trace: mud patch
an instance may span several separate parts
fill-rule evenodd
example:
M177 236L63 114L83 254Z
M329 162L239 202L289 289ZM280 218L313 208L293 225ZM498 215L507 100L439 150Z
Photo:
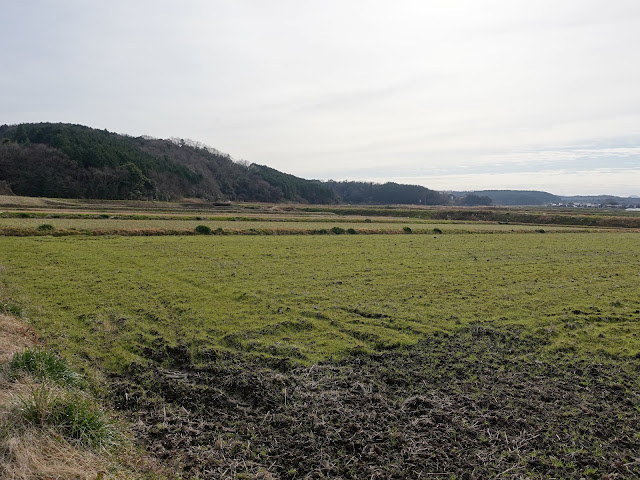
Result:
M132 366L128 374L112 378L115 404L134 420L137 437L154 453L172 464L188 478L344 478L359 479L452 478L463 479L502 478L640 478L640 399L639 388L640 359L581 358L559 353L543 355L539 340L481 327L471 327L452 335L435 336L406 351L354 357L346 360L302 367L285 360L264 359L214 352L202 356L197 365L181 352L163 348L164 368Z

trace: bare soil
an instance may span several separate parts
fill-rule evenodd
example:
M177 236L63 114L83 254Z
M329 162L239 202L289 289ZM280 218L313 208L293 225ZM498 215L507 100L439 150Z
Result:
M236 478L297 479L301 478L390 479L446 478L467 479L504 478L629 479L640 478L640 359L601 357L579 358L569 353L543 354L541 340L523 337L517 332L474 326L452 334L439 334L407 350L375 355L355 356L342 361L300 367L285 359L248 357L211 351L192 358L185 347L172 348L160 342L145 354L153 360L151 368L133 364L127 374L111 377L115 405L132 419L138 440L188 478Z

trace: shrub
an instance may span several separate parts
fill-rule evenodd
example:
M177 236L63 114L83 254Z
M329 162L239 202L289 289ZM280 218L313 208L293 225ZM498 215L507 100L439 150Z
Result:
M34 377L43 380L47 380L66 387L80 387L82 384L82 377L77 373L70 369L66 362L55 354L47 350L26 348L25 350L14 354L9 363L9 369L11 376L16 376L21 372L25 372L30 374Z
M433 233L438 234L442 234L443 232L442 230L438 228L434 228L433 231Z
M402 228L405 233L412 233L412 229L410 227L406 226Z
M357 232L354 228L350 228L346 231L347 233L352 235L357 234Z
M21 316L21 309L19 306L9 303L0 301L0 313L2 313L12 315L17 317Z
M345 232L346 231L342 228L337 226L333 227L332 226L331 231L335 234L344 234Z
M37 227L37 230L42 231L53 231L54 229L54 227L50 224L42 224Z
M546 233L544 229L537 229L536 232L541 233Z
M213 232L217 235L221 235L225 233L224 232L223 228L219 227Z
M197 227L196 225L195 231L196 233L204 235L210 235L212 232L211 228L205 225L198 225Z
M27 397L19 396L19 412L26 421L35 425L51 427L58 431L66 438L88 446L110 446L117 443L119 435L114 425L96 404L91 401L85 396L66 392L62 393L56 392L46 385L42 385L32 391Z
M366 223L371 223L372 221L372 220L368 218L363 221Z

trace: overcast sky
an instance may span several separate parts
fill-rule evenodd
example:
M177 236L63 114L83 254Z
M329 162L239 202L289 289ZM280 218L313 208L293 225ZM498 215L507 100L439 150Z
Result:
M77 123L135 136L144 134L162 138L176 136L201 141L233 156L307 178L391 181L424 185L439 190L500 189L539 189L558 194L599 194L640 195L640 0L503 0L499 1L361 0L147 0L0 0L0 124L43 121Z

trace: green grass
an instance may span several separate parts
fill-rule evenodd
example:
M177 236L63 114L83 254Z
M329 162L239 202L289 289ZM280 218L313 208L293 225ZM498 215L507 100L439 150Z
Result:
M51 351L40 348L27 348L12 355L6 367L8 377L13 381L20 381L27 377L39 383L32 385L29 394L17 395L17 402L13 410L26 422L39 428L51 429L69 441L82 446L94 448L103 448L119 445L125 440L120 431L94 398L82 390L87 385L83 378L68 365L66 361ZM20 423L12 426L20 428Z
M23 314L64 356L75 356L111 369L122 369L132 361L145 362L145 348L162 339L187 345L195 353L212 347L273 356L287 356L306 363L362 351L381 351L415 343L423 336L476 323L517 328L548 341L550 349L629 355L640 354L640 297L640 236L636 233L543 234L533 233L516 235L387 235L128 237L0 237L0 279L11 302L22 305Z
M88 447L110 447L118 444L120 435L116 427L99 406L90 398L79 393L53 390L46 385L39 385L31 391L29 395L19 397L18 410L24 420L39 427L48 427L54 429L67 439Z
M10 376L15 377L27 373L39 380L48 381L58 384L64 387L74 388L82 386L83 382L81 376L70 368L66 361L51 351L37 348L26 348L26 349L13 355L9 363L9 370Z

